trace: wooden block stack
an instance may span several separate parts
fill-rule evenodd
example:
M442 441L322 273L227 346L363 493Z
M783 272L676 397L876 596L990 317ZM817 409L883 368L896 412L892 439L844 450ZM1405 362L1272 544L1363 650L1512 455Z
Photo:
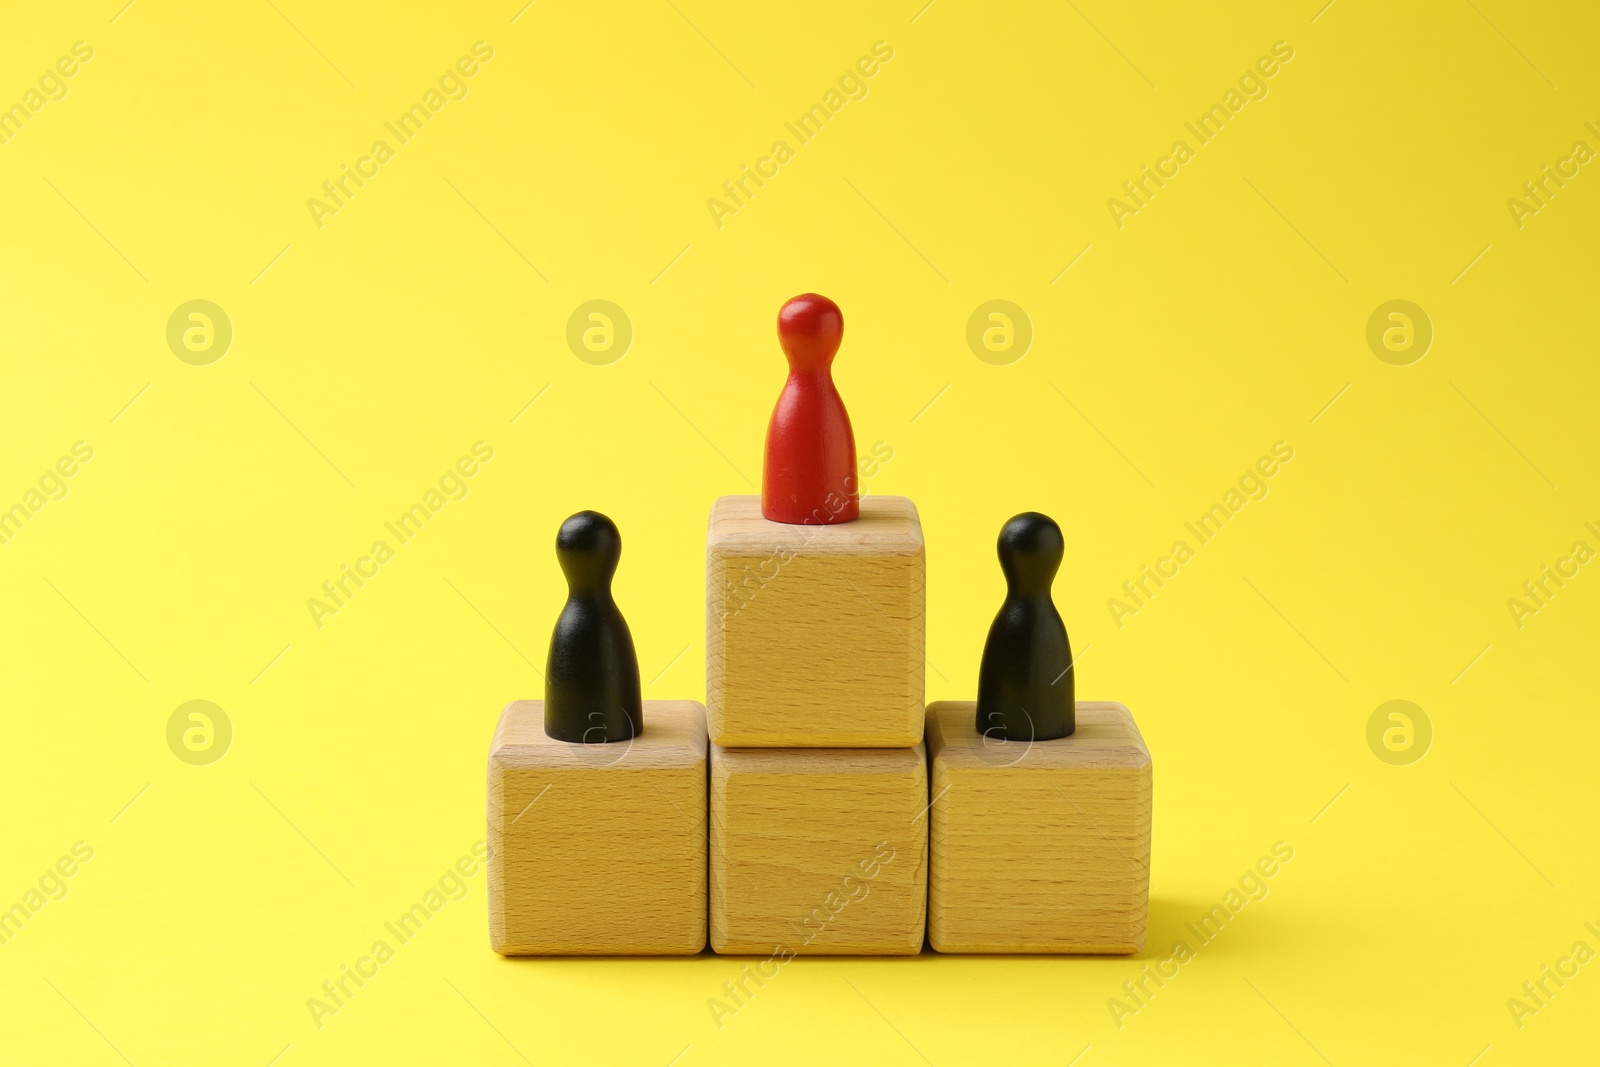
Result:
M714 951L738 954L916 954L924 942L928 864L928 791L923 702L925 551L920 521L910 500L897 497L863 498L857 521L830 525L789 525L763 519L759 497L743 496L718 499L711 513L707 549L707 711L710 740L710 938Z
M552 639L545 701L518 701L504 709L492 746L487 789L491 944L503 954L693 954L710 944L716 952L789 958L803 954L915 955L927 940L941 953L1131 953L1143 947L1148 902L1152 809L1151 758L1132 716L1121 704L1078 703L1070 643L1049 591L1066 549L1060 525L1037 511L1016 515L1004 525L996 546L1008 590L983 649L976 703L925 703L925 542L916 508L903 497L859 498L854 434L829 369L843 337L843 315L831 299L807 292L782 305L777 331L790 371L767 429L761 496L723 496L711 509L707 548L707 703L642 701L632 638L610 591L622 537L610 518L585 510L563 522L555 549L570 591Z

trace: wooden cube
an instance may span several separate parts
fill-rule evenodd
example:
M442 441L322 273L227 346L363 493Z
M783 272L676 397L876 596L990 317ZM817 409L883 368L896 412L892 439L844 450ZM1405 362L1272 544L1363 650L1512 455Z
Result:
M973 702L937 702L927 709L927 743L932 765L931 856L928 928L931 947L945 953L1137 953L1146 933L1152 821L1152 768L1150 754L1129 711L1119 703L1078 702L1074 735L1041 743L1001 742L978 735Z
M630 742L584 745L553 740L544 733L543 700L522 700L505 707L495 732L488 764L488 882L491 944L502 955L688 955L702 952L706 942L707 856L706 811L707 749L703 706L694 701L644 701L642 732Z
M919 953L924 943L927 877L927 777L925 750L920 746L898 749L711 749L711 945L724 954L836 954L907 955Z
M925 599L923 534L914 504L904 497L863 497L858 520L832 525L789 525L764 520L755 495L719 498L711 511L707 555L707 705L711 740L718 745L744 747L910 747L922 739Z

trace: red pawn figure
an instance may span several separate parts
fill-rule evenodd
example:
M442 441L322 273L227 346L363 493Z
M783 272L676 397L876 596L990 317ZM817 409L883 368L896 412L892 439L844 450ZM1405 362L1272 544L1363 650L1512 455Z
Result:
M788 524L834 524L857 520L859 513L854 439L848 415L831 376L831 364L843 337L842 313L833 301L815 294L803 294L783 304L778 317L778 333L791 370L771 417L766 439L762 509L765 519Z

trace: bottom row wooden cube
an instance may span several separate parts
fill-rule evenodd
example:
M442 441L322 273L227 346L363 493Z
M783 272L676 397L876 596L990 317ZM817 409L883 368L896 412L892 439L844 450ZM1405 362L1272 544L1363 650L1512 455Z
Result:
M713 950L729 954L832 954L913 955L924 945L928 862L928 784L925 749L920 746L897 749L734 749L712 746L710 801L710 931Z
M504 955L659 955L700 953L706 945L707 798L707 738L703 705L693 701L645 701L642 732L630 742L588 745L553 740L544 733L543 701L525 700L505 707L494 735L488 769L487 877L492 948Z
M1117 703L1078 702L1075 734L1043 743L1000 742L977 733L973 702L939 702L929 706L925 732L932 766L931 849L928 919L929 942L935 950L948 953L1134 953L1143 947L1146 929L1151 848L1152 774L1150 754L1128 709Z

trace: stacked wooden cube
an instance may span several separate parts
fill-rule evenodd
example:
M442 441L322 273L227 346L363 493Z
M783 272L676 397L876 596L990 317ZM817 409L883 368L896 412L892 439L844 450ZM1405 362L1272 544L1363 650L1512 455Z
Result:
M887 496L862 498L858 520L830 525L787 525L762 518L759 497L735 496L718 499L711 513L707 551L707 701L711 751L710 818L710 936L714 951L746 954L916 954L924 943L928 863L928 776L922 739L924 714L925 554L920 520L910 500Z

